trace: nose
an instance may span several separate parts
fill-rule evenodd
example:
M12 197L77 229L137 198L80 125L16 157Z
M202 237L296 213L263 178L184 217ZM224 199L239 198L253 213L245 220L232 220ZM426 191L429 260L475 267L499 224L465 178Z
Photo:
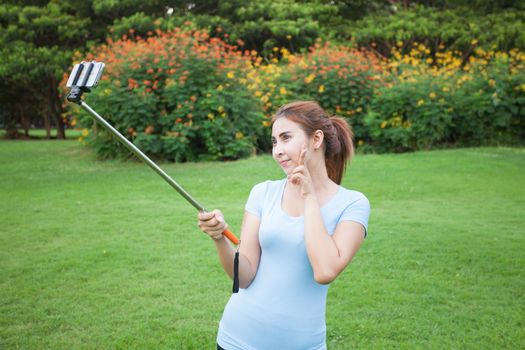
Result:
M278 144L280 143L276 143L274 146L272 151L275 158L280 158L278 157L282 156L283 152L282 147Z

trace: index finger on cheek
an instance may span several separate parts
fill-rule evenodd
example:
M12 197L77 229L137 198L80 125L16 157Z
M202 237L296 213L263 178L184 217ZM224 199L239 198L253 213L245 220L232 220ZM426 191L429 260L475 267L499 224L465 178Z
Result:
M303 145L303 149L301 151L298 162L298 165L304 165L304 161L307 150Z

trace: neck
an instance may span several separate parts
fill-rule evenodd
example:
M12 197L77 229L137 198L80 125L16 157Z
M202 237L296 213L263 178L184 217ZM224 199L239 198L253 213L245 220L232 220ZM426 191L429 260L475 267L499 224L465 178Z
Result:
M336 184L329 178L326 167L324 159L320 159L320 160L313 162L313 166L309 166L309 170L313 185L316 192L319 193L328 189Z

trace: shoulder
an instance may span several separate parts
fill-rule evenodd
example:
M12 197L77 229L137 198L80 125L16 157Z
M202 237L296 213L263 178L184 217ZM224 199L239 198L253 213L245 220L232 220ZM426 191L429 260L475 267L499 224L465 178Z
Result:
M345 204L345 206L349 206L356 205L370 207L370 203L368 199L364 194L360 192L355 190L347 189L341 186L341 195L339 196L341 204Z
M268 180L257 184L251 189L252 193L262 194L274 192L274 191L279 189L283 184L283 183L286 179L282 180Z
M368 233L368 223L371 211L369 199L362 193L358 191L345 189L343 189L339 205L342 211L338 221L354 221L362 224L365 229L365 238Z
M278 196L279 191L280 187L283 183L281 180L277 181L271 181L269 180L264 182L256 184L252 189L248 198L245 208L245 210L259 217L263 214L263 209L267 207L271 203L275 201Z

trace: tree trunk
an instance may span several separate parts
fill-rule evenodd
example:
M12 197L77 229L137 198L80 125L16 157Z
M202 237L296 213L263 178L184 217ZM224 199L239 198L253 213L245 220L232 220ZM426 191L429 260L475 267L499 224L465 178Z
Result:
M23 106L20 104L17 105L20 112L21 121L21 125L24 130L24 135L27 137L29 137L29 132L31 121L30 119L25 112Z
M63 120L61 114L58 114L58 116L56 116L57 126L57 132L56 139L64 140L65 138L65 125Z
M58 91L58 84L54 75L51 73L49 81L49 109L53 117L56 122L56 126L57 130L56 139L65 140L65 125L62 116L62 108Z
M50 115L50 111L48 110L47 109L44 113L44 125L46 132L46 138L49 139L51 138L51 130Z

